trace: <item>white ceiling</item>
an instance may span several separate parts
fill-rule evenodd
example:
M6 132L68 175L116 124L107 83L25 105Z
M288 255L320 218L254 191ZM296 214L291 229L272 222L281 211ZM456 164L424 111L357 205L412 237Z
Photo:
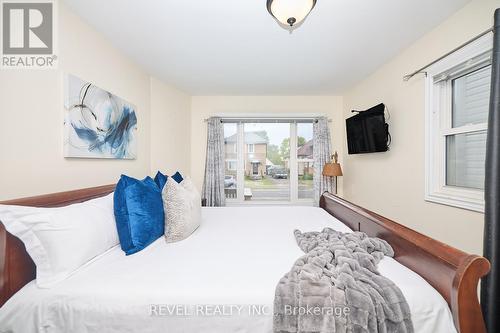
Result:
M65 0L73 10L110 39L114 45L128 55L153 75L193 95L297 95L338 94L365 77L421 36L466 4L470 0L318 0L316 7L302 26L291 35L280 27L266 11L266 0Z

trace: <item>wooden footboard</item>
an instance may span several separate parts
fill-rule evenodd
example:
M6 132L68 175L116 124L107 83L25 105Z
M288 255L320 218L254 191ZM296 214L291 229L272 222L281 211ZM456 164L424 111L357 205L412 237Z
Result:
M321 198L320 205L325 210L355 231L360 231L374 237L378 237L385 240L391 244L395 252L395 259L421 276L431 284L444 298L448 303L452 312L455 324L459 333L486 333L486 330L478 297L478 284L481 278L489 272L490 264L488 260L480 256L468 254L417 232L404 226L340 198L329 193L325 193Z

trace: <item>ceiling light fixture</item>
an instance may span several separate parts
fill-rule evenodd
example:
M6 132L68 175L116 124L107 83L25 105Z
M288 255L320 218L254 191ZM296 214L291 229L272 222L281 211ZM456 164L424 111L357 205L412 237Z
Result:
M280 25L286 29L291 31L299 27L307 17L315 6L317 1L318 0L267 0L267 9L270 14L277 20Z

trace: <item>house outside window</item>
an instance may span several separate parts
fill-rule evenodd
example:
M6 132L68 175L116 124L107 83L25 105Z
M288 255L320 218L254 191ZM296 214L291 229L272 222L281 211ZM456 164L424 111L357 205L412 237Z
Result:
M492 39L491 35L487 35L447 57L428 69L426 81L426 175L425 200L480 212L484 212L484 190L487 123L488 119L491 81L491 61Z
M313 180L312 137L313 119L307 120L301 120L305 123L297 123L292 120L285 120L278 122L265 119L256 119L256 123L252 121L224 122L226 162L225 189L226 198L228 203L287 203L312 204L313 198Z

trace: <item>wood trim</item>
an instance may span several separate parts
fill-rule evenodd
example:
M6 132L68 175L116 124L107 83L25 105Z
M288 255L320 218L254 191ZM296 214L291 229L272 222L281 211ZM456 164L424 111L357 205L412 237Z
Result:
M320 201L320 206L333 216L354 230L363 232L373 237L378 237L389 242L395 251L395 259L421 276L439 292L449 304L454 320L455 325L459 333L487 333L478 299L478 281L490 271L490 264L488 260L480 256L468 254L431 238L368 210L353 204L330 193L324 193Z
M29 282L35 279L36 275L35 265L31 258L26 251L24 244L17 238L6 231L4 226L0 221L0 307L16 292ZM114 191L115 185L108 185L98 187L38 196L14 200L0 202L0 204L39 207L59 207L82 202L92 199L104 196Z
M82 189L62 192L51 194L30 197L0 202L0 204L7 205L29 206L34 207L62 207L71 204L83 202L92 199L104 196L114 191L115 184L107 185L96 187Z

